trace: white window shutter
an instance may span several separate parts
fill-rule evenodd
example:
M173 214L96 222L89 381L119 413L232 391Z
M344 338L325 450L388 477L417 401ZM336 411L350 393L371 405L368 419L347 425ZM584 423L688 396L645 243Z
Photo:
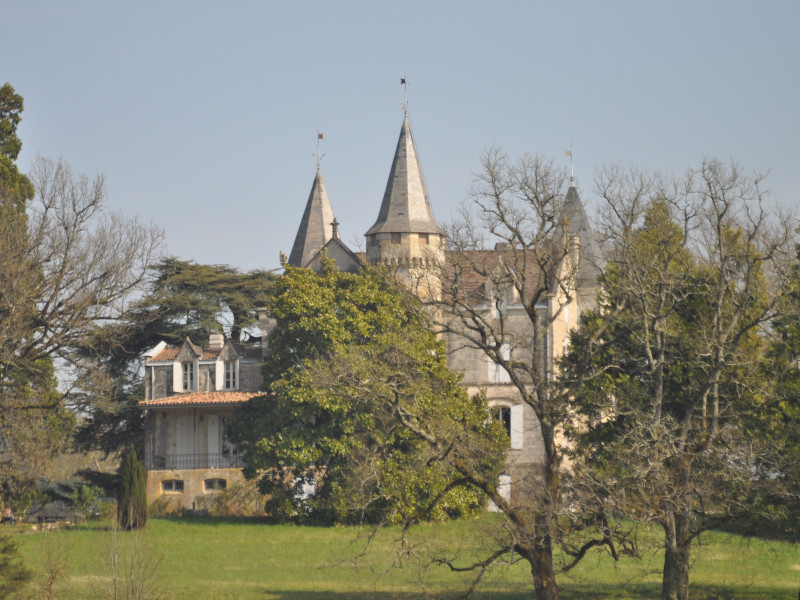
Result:
M199 364L196 360L192 364L193 373L192 390L199 390Z
M182 364L177 361L173 363L173 383L172 388L174 392L183 392L183 379Z
M215 390L219 391L224 389L225 365L224 361L218 359L215 364Z
M240 385L240 361L238 358L235 362L235 370L234 385L234 389L238 390Z
M511 449L523 449L523 404L512 405L510 411L510 417L511 421L510 428L510 435Z

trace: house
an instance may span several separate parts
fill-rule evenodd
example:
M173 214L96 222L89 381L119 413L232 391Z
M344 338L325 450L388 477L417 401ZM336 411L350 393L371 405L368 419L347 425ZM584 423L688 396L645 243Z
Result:
M177 503L190 508L200 494L225 489L242 478L242 458L226 435L226 421L237 405L258 395L261 382L262 349L255 347L244 347L224 339L221 334L212 334L206 348L195 345L188 337L181 347L171 347L162 342L145 354L145 399L139 402L145 412L145 447L144 460L147 473L147 495L149 503L164 495L174 497Z
M501 350L504 359L522 355L530 345L523 342L533 334L530 318L513 286L500 285L485 274L507 257L510 249L502 247L471 254L446 251L444 232L435 220L408 118L405 114L378 217L366 233L366 254L355 253L341 241L332 206L318 168L288 261L289 266L319 270L322 253L334 259L340 271L356 272L366 262L388 264L402 281L423 300L441 300L452 286L454 275L431 277L432 270L445 266L458 267L460 291L473 300L473 308L491 319L493 311L501 311L511 333ZM146 397L140 404L147 412L146 459L148 500L152 501L163 495L172 495L186 507L191 507L198 495L225 488L241 478L241 458L225 436L225 421L237 405L259 394L263 353L269 349L242 347L218 335L209 340L208 347L202 348L187 339L179 349L160 344L146 355ZM538 416L520 398L507 373L478 348L464 341L456 326L444 335L451 369L464 373L463 382L470 394L484 389L493 414L505 424L510 440L506 471L501 477L501 490L511 496L515 483L537 471L544 459ZM561 233L567 251L557 268L570 270L569 285L576 293L549 296L535 308L547 325L540 333L544 355L538 358L544 370L551 369L566 347L569 331L577 326L580 311L594 303L597 290L597 274L586 255L596 252L595 243L573 179L564 202L566 228ZM265 313L259 316L264 341L272 326ZM487 269L475 268L480 261Z

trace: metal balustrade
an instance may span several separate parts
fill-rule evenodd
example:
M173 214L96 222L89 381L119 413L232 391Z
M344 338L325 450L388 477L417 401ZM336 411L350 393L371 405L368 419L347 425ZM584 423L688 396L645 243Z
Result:
M216 453L212 454L184 454L162 455L154 455L151 462L150 469L176 470L206 469L221 468L240 468L244 467L243 458L240 454L231 454Z

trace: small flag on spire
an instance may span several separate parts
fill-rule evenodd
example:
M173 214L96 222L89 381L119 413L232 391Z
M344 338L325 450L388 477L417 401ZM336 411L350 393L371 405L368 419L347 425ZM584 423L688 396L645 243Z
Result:
M401 85L406 85L406 80L405 78L401 78Z
M318 139L321 140L323 139L323 133L318 133Z
M572 150L569 150L565 151L565 156L568 157L572 158Z

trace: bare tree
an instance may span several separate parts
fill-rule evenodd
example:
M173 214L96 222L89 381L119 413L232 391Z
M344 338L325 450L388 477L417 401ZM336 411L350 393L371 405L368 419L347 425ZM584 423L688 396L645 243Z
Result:
M13 219L2 219L3 240L12 242L2 244L3 281L16 282L12 289L3 290L2 309L5 317L0 334L0 363L3 369L27 368L41 358L61 358L69 360L71 347L86 331L89 326L100 321L117 319L124 313L132 295L139 291L148 274L148 267L161 252L164 233L155 225L145 225L116 213L105 213L106 185L103 175L91 180L85 175L75 175L65 162L39 157L34 162L30 176L36 191L35 199L28 208L27 229L21 230Z
M568 174L545 159L526 155L513 164L503 152L493 148L482 156L480 171L459 219L448 228L448 253L437 274L441 297L434 307L440 332L447 337L452 367L466 371L466 385L471 385L471 372L489 366L489 384L478 376L472 385L485 388L490 400L495 397L511 398L522 410L523 443L514 448L514 428L507 472L511 485L510 498L495 481L489 481L470 471L462 474L485 492L506 518L505 530L487 559L466 567L482 573L491 562L513 553L529 562L537 596L542 600L559 598L555 572L568 569L592 547L602 545L615 551L608 528L602 528L599 538L576 546L563 546L571 560L560 567L554 564L553 550L562 540L557 516L564 513L568 500L562 485L564 478L564 427L571 422L567 401L575 390L562 381L555 363L563 352L568 330L576 325L581 304L593 303L598 286L595 247L575 186L569 186Z
M105 180L101 175L92 180L84 175L75 175L67 163L39 157L35 160L30 177L36 192L25 213L3 189L0 199L0 386L4 413L0 423L0 443L3 460L23 457L25 452L14 436L32 429L32 412L54 414L51 409L63 409L63 400L56 398L54 364L61 368L73 363L73 348L92 326L117 319L122 316L148 276L148 267L161 251L164 233L157 227L105 211L106 189Z
M589 420L584 477L592 476L618 511L637 519L659 523L663 529L665 554L662 590L663 599L688 599L690 548L699 533L749 511L766 495L780 493L780 445L763 416L772 393L762 367L770 323L786 309L794 256L796 220L767 210L761 175L747 176L739 168L711 160L675 182L643 175L631 169L609 168L598 174L597 188L605 203L603 214L609 267L603 277L605 308L582 332L586 338L577 344L607 376L586 386L577 402ZM602 341L591 327L604 327Z

